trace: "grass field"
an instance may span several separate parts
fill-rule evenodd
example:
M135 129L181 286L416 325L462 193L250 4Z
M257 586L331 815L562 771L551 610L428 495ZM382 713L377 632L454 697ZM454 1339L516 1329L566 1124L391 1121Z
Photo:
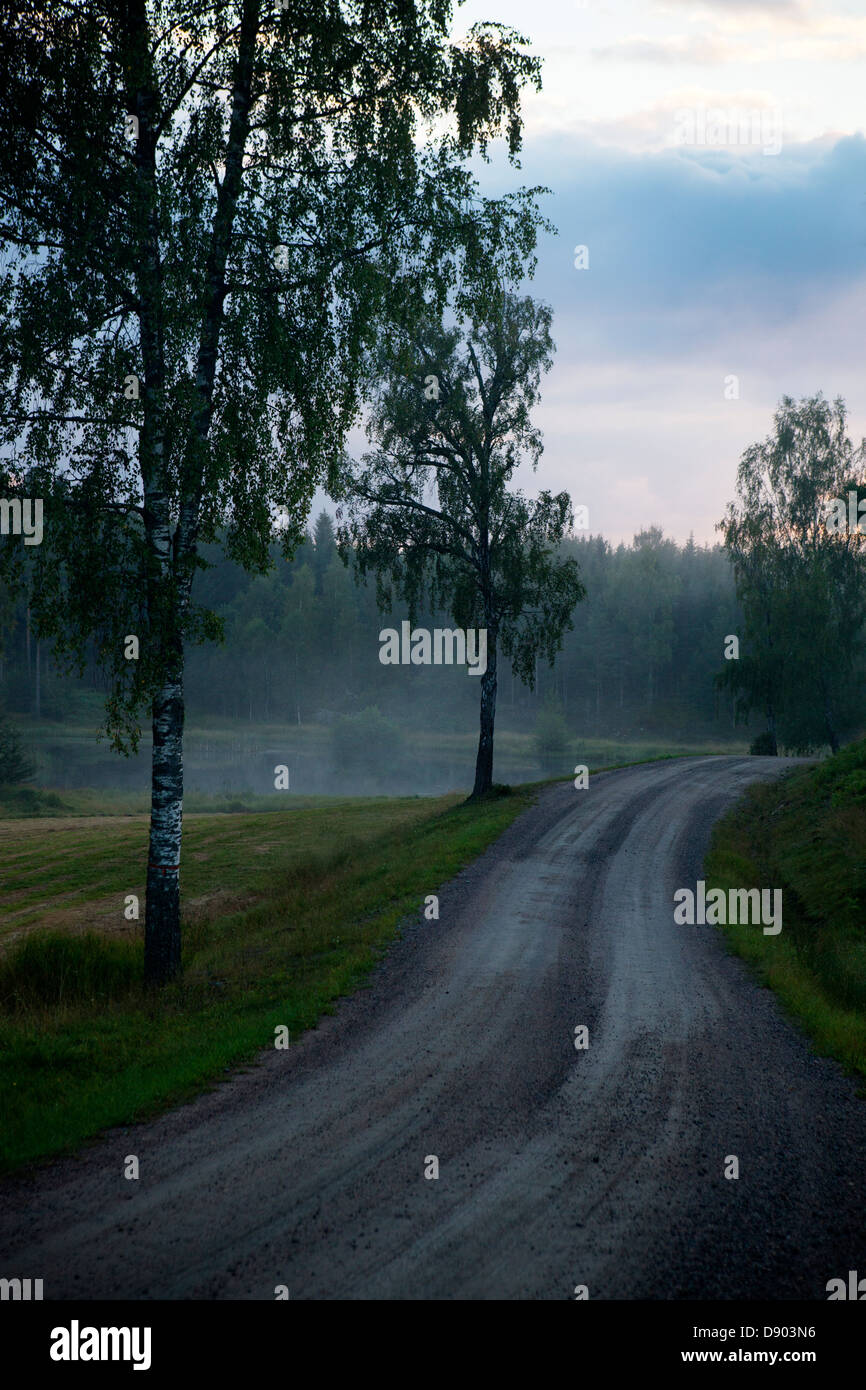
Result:
M866 744L863 740L813 767L798 768L779 781L752 787L742 802L717 825L705 866L708 887L770 887L783 889L783 930L776 936L765 935L750 925L724 927L731 948L750 962L759 979L777 993L787 1011L804 1028L820 1053L834 1056L852 1071L866 1077Z
M274 1042L274 1028L284 1024L294 1039L362 981L406 915L419 912L425 897L480 853L535 797L531 787L467 807L460 797L347 800L260 813L189 816L185 821L183 884L184 978L153 998L142 982L142 923L124 918L126 895L138 894L143 908L147 825L143 816L30 819L0 823L4 889L0 941L0 1164L6 1170L72 1148L107 1126L130 1123L202 1089Z

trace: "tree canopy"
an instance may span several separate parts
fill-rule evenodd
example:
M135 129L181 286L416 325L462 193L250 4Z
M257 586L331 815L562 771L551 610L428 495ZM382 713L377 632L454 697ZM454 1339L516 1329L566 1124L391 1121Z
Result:
M841 397L831 403L820 394L797 401L784 396L774 418L774 433L745 451L738 469L738 502L732 502L720 527L733 567L744 616L744 643L740 660L730 662L724 679L736 689L741 709L761 708L766 714L771 742L775 744L778 721L787 745L806 749L826 741L837 752L840 725L850 719L866 618L866 569L864 565L866 538L857 521L857 494L864 481L866 442L855 448L846 431L847 412ZM849 494L854 494L854 516L849 519ZM841 507L845 524L838 524Z
M398 302L403 311L501 273L519 274L534 245L533 197L523 191L497 202L481 198L465 160L502 133L513 159L520 147L520 92L539 72L518 34L497 24L477 24L463 43L449 40L451 6L443 0L236 0L15 3L0 0L0 376L4 392L0 439L8 464L0 481L7 496L44 499L46 528L36 563L15 543L0 547L9 582L29 582L34 621L60 655L80 664L92 642L109 677L108 724L118 748L135 747L141 706L151 704L154 779L145 957L151 977L163 978L179 969L178 887L182 793L183 668L185 644L217 633L217 624L190 599L202 545L224 535L230 555L250 567L266 567L277 512L287 553L301 536L315 487L330 477L360 402L369 354Z
M344 554L353 553L360 575L375 571L382 606L390 608L397 593L414 613L422 593L449 611L459 627L486 629L486 667L481 680L481 724L474 796L491 789L497 652L500 645L520 679L532 684L538 654L553 662L574 606L585 594L574 559L555 555L573 519L569 494L542 491L535 500L508 486L517 464L525 460L535 467L542 452L542 438L531 417L542 375L553 362L549 307L505 291L481 297L451 328L431 316L404 334L401 349L382 361L382 382L371 413L368 431L376 446L352 472L347 494L348 516L339 533Z

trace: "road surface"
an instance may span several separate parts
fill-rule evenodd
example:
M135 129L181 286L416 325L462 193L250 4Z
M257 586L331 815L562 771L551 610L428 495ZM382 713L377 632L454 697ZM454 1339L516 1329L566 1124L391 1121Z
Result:
M292 1299L571 1299L582 1284L591 1299L826 1298L826 1281L866 1267L862 1176L866 1139L866 1104L835 1063L812 1056L808 1045L710 927L674 925L673 890L696 885L711 824L751 780L776 774L783 761L727 757L656 763L593 776L587 790L553 787L488 852L439 892L440 920L411 926L363 990L288 1051L267 1051L260 1066L155 1122L110 1133L78 1157L2 1185L1 1274L44 1278L45 1298L272 1299L283 1284ZM141 1179L123 1179L123 1159L138 1154ZM577 1025L589 1027L589 1048L574 1049ZM730 1155L739 1159L739 1179L723 1176Z

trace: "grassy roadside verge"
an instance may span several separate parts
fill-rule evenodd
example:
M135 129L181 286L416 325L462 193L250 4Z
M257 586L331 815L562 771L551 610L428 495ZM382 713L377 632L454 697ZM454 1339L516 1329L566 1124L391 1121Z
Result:
M818 1053L833 1056L851 1071L866 1078L866 742L862 740L816 766L799 768L775 782L755 785L715 828L704 869L707 887L770 887L783 889L783 930L776 936L765 936L759 927L744 925L722 927L731 949L748 961L758 979L776 992L788 1014L806 1031Z
M228 883L245 904L230 912L206 904L186 923L184 978L153 1000L141 980L141 925L128 922L126 931L27 931L0 959L0 1171L7 1171L74 1148L106 1127L138 1121L205 1088L273 1043L276 1026L285 1025L293 1039L332 1009L337 998L359 986L408 913L419 910L426 896L484 850L536 798L537 785L469 807L457 797L356 800L333 807L193 819L187 833L188 862L211 884ZM51 843L53 823L30 825L27 840L17 843L14 870L19 910L77 893L116 896L115 920L122 919L123 895L130 890L130 833L138 828L119 818L77 828L65 853Z

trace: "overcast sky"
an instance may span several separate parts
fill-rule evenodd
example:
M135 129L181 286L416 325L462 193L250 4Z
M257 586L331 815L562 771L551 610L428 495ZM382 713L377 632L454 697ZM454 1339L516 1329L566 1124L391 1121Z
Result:
M542 242L532 293L553 305L557 354L537 414L546 445L537 473L518 478L527 491L564 489L589 508L590 528L617 543L653 522L679 540L715 541L714 526L733 494L741 451L771 431L773 411L781 395L842 394L850 409L850 430L857 442L866 431L863 341L866 327L866 0L574 0L470 0L455 13L458 33L480 19L496 19L520 29L543 59L543 93L528 95L522 170L511 169L501 146L479 173L486 193L527 184L550 186L543 208L560 233ZM578 245L588 247L588 269L573 266Z

